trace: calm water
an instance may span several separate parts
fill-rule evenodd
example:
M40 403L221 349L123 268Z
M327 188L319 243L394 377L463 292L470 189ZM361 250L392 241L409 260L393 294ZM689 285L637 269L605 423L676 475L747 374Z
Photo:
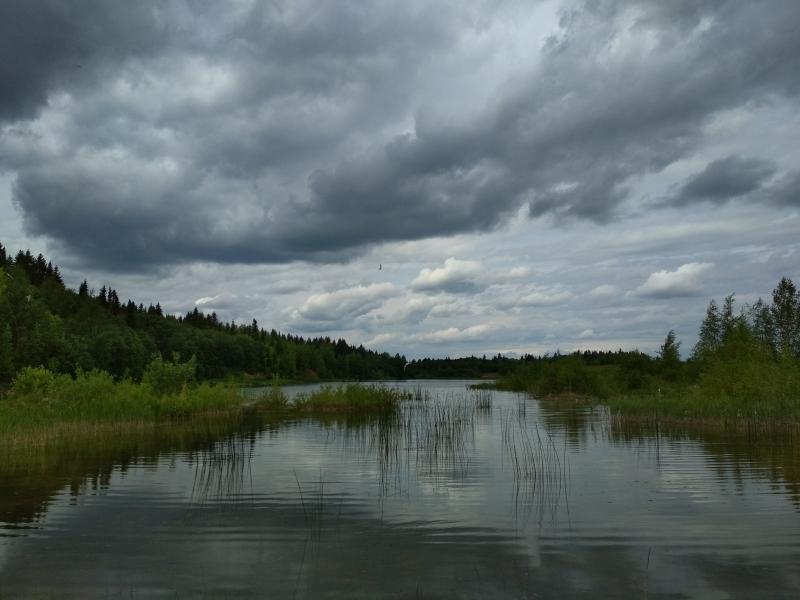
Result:
M109 597L464 598L659 597L745 598L800 597L800 451L791 438L616 429L601 412L540 403L515 394L494 392L489 403L459 381L398 384L413 388L423 384L432 395L427 402L407 402L401 418L390 422L300 421L270 423L255 419L228 430L153 434L113 440L101 447L66 447L24 467L0 456L0 597Z

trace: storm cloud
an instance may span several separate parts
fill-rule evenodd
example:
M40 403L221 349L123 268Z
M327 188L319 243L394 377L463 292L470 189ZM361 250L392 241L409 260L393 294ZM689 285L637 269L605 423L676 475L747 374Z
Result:
M503 0L368 1L238 0L222 4L195 0L100 1L7 0L0 9L0 235L5 246L27 245L61 265L68 284L113 285L121 294L177 314L196 309L285 331L346 337L350 341L412 356L541 352L590 347L656 349L671 328L690 346L707 301L734 292L743 303L768 295L781 276L800 278L800 69L800 7L795 0Z
M703 171L692 176L679 190L673 200L675 204L688 204L692 202L705 201L720 203L749 194L759 189L776 171L776 166L772 162L761 159L749 159L734 155L708 164Z
M70 4L43 1L2 3L3 54L14 58L0 66L1 168L15 177L14 200L28 230L88 263L129 270L198 260L227 263L344 262L376 244L495 229L524 207L530 216L606 223L624 217L627 204L637 199L636 182L701 151L706 126L729 110L781 101L796 103L800 77L793 58L800 55L800 11L794 2L564 2L555 10L538 46L527 47L511 68L491 69L514 19L524 20L527 9L515 3L463 2L237 2L223 8L201 2L115 3L87 1ZM786 176L785 167L765 158L732 156L712 162L679 190L677 205L701 199L716 202L754 192L771 175Z

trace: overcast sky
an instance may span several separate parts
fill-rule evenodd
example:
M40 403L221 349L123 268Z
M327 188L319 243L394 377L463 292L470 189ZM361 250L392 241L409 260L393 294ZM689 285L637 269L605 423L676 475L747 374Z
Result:
M800 280L800 7L797 0L583 0L229 1L5 0L0 8L0 241L9 248L28 247L61 265L68 284L113 285L124 298L160 303L169 313L202 310L302 335L329 335L411 357L625 347L653 351L672 328L690 349L708 300L734 291L743 303L769 294L782 275Z

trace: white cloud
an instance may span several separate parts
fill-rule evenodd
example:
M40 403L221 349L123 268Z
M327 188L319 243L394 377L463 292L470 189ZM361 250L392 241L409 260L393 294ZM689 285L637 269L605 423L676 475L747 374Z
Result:
M492 330L492 325L484 323L460 329L456 327L452 327L432 332L419 334L410 338L417 341L421 341L431 343L444 343L478 339L484 336Z
M383 350L385 345L394 341L397 339L397 335L393 333L383 333L377 335L364 343L365 347L372 348L379 350Z
M327 293L316 294L309 297L299 309L295 312L297 316L313 321L335 321L346 318L354 318L368 313L380 307L387 298L397 295L399 291L397 287L390 283L377 283L364 286L358 286Z
M595 334L593 329L589 328L588 328L584 330L577 336L579 339L586 339L594 337Z
M461 293L476 292L486 288L487 284L483 279L486 270L480 262L469 260L461 260L451 257L445 260L443 267L433 269L425 268L421 270L419 274L412 282L411 287L417 291L442 291L452 293Z
M616 297L621 295L621 290L616 286L609 284L602 284L592 289L588 294L594 298L603 299Z
M524 279L532 274L532 271L529 267L521 266L511 268L508 273L508 277L512 279Z
M222 309L228 309L237 307L239 303L239 297L235 294L228 292L224 292L211 297L204 297L200 298L195 301L195 306L199 309L207 311Z
M533 289L535 290L515 298L500 299L497 305L503 308L528 307L538 307L553 306L563 304L569 301L574 297L570 291L561 290Z
M702 276L710 271L714 267L713 263L698 263L694 262L682 265L675 271L660 270L651 274L645 283L634 290L635 295L659 298L669 298L699 294L702 290Z

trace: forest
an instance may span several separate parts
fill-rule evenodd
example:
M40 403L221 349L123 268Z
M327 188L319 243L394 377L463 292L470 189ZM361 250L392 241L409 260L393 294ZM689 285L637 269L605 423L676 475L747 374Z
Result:
M760 300L737 310L734 294L710 302L699 331L698 341L686 360L681 359L680 342L670 330L656 357L634 350L573 352L511 358L506 356L420 359L407 362L405 357L352 346L342 339L300 337L261 328L255 320L246 325L220 321L215 313L205 314L195 309L182 316L165 314L161 306L121 301L116 290L104 286L96 293L84 282L75 290L66 287L58 268L41 255L20 251L12 258L0 244L0 385L6 385L26 367L42 367L52 374L106 373L115 380L139 381L163 364L191 364L197 380L280 381L454 378L497 378L499 388L535 393L540 396L570 394L599 399L625 412L658 410L683 414L796 415L800 410L800 293L792 281L785 277L776 285L770 301Z
M7 383L23 368L41 366L55 373L75 374L79 371L103 371L118 379L126 377L139 381L154 357L185 362L195 358L197 379L203 380L250 376L288 380L324 379L359 380L402 378L406 361L403 356L377 352L326 337L305 338L262 328L254 320L246 325L220 321L215 313L205 315L196 309L182 316L166 315L159 304L145 306L132 300L122 301L115 289L103 287L94 293L85 280L76 291L65 286L60 270L43 256L21 251L11 257L0 243L0 384Z

